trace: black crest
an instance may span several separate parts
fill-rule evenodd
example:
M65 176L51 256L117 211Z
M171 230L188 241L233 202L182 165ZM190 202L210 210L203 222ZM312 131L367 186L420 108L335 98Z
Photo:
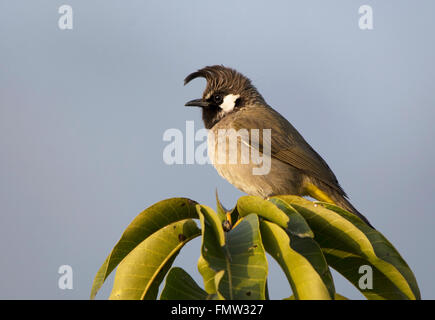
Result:
M263 99L249 79L240 73L233 69L225 67L221 65L216 65L212 66L208 66L190 74L185 78L184 83L185 85L195 78L201 77L207 79L207 85L204 91L203 97L205 98L209 93L219 91L236 94L240 94L244 98L250 102L253 100L260 99L263 101Z

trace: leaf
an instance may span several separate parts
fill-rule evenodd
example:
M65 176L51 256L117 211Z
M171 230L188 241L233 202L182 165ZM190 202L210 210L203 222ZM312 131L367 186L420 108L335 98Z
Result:
M243 216L253 212L274 223L285 230L288 236L284 246L292 246L289 249L294 251L308 261L312 269L319 275L332 298L335 291L332 276L324 256L318 244L312 239L314 235L304 218L293 208L284 201L277 198L273 198L268 201L259 197L251 196L240 197L237 205L240 215ZM288 268L285 261L281 261L281 268ZM292 278L288 278L291 285ZM279 260L275 255L274 257L278 262ZM267 240L263 236L263 241Z
M200 235L201 233L193 220L188 219L173 223L161 229L153 234L133 249L122 261L118 266L110 299L128 300L151 299L156 299L159 287L164 277L181 249L187 242Z
M267 252L276 260L283 270L290 284L296 299L301 300L307 299L312 300L330 300L334 293L334 288L331 276L325 260L319 248L311 238L299 238L296 236L287 234L281 227L273 223L266 221L262 221L260 225L263 243ZM317 263L319 265L317 269L322 270L328 275L324 280L313 265ZM313 256L318 258L312 260ZM311 256L311 260L306 258Z
M329 264L351 282L369 299L420 299L420 294L416 280L411 270L392 244L379 232L373 229L356 216L334 205L319 202L313 203L305 199L294 196L276 196L285 201L298 211L306 220L315 234L315 239L321 247ZM373 271L373 289L359 289L358 281L362 275L358 272L361 265L369 265Z
M219 257L218 261L228 259L228 253L225 249L225 237L222 225L216 213L209 207L202 205L197 205L197 211L200 218L202 233L201 255L198 261L198 269L204 280L204 288L208 294L216 294L217 292L214 278L218 270L214 270L210 264L214 262L215 257Z
M227 210L221 203L218 197L217 189L216 191L217 212L217 213L221 222L223 222L227 220L227 213L230 217L231 221L229 228L230 230L233 225L235 225L239 218L239 215L237 210L237 206L231 210Z
M224 222L226 219L226 214L228 210L225 209L221 203L219 199L217 189L216 190L216 199L217 213L219 218L221 222Z
M339 294L335 293L334 300L349 300L349 299ZM293 295L287 298L282 299L284 300L296 300L295 296Z
M270 221L275 223L285 229L287 229L290 218L281 210L275 205L271 202L264 200L259 197L253 196L243 196L238 199L237 206L238 213L242 216L246 216L252 213L254 213Z
M208 298L208 294L198 285L188 273L181 268L173 267L167 275L164 288L160 296L160 300L205 300Z
M265 293L268 269L267 261L261 237L258 218L256 214L252 214L247 216L234 228L230 232L226 233L226 243L231 259L229 264L229 268L225 269L225 275L219 283L218 292L227 299L232 296L232 299L241 300L247 299L260 300L265 300Z
M198 261L198 270L201 275L202 275L204 283L204 288L207 293L211 295L216 294L217 290L216 291L215 281L214 279L216 275L216 271L213 270L210 266L206 259L204 259L203 255L201 255Z
M273 198L268 201L256 196L246 196L239 198L237 205L238 211L242 217L251 213L255 213L264 218L279 225L290 233L302 237L314 237L313 233L303 217L294 209L284 201L276 198Z
M344 296L337 293L336 292L334 299L335 300L349 300L348 298L344 297Z
M291 234L303 238L307 237L314 238L314 235L312 231L304 218L293 208L285 202L277 198L273 198L268 200L274 204L289 217L289 221L286 230Z
M225 275L225 271L224 270L220 270L222 271L217 272L214 278L215 286L217 288L219 288L221 284L221 282ZM214 296L214 300L225 300L225 297L219 292L221 291L217 291L217 293L212 296Z
M203 240L201 248L201 256L198 263L198 268L204 279L205 290L210 294L217 294L218 297L232 300L235 299L265 299L265 289L267 274L267 262L263 246L259 229L258 217L254 214L244 218L237 226L227 233L224 233L221 225L217 223L218 219L213 210L204 206L198 206L201 225L203 232Z
M183 198L171 198L157 203L146 209L135 218L126 229L120 239L98 271L93 283L91 291L91 299L93 299L106 279L116 266L139 244L152 234L162 228L174 222L191 218L198 218L195 207L197 203L189 199Z
M324 253L330 266L338 271L347 279L357 287L364 295L368 300L383 300L387 299L392 300L405 300L409 299L404 292L403 292L390 280L380 271L373 265L367 262L367 260L355 255L350 254L339 250L329 249L325 249ZM384 293L377 293L378 290L361 290L359 287L359 281L362 276L359 272L359 268L364 265L368 265L372 268L374 289L380 287Z

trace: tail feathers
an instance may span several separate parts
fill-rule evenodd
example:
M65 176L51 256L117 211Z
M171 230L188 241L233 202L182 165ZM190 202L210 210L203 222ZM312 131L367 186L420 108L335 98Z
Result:
M307 194L312 197L320 201L332 203L354 214L360 218L368 225L372 228L375 229L364 215L363 215L348 201L344 192L339 186L335 189L323 183L320 187L313 183L309 183L305 189Z
M373 226L364 215L359 212L349 201L348 199L341 195L334 195L333 198L335 204L350 212L354 214L360 218L368 225L372 228L375 229Z

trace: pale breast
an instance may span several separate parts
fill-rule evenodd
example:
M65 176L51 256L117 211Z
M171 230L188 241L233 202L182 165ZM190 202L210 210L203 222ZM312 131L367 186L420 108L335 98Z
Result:
M240 190L250 195L255 195L265 197L278 194L300 194L299 188L302 177L298 170L278 160L265 156L249 145L249 136L250 132L246 130L237 130L232 129L228 130L217 125L209 131L208 140L208 154L213 165L221 176Z

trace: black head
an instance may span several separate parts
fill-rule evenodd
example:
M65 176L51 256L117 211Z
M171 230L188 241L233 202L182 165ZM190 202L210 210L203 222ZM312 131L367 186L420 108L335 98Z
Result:
M207 80L207 85L204 91L202 99L197 99L189 101L184 105L201 107L203 111L202 117L206 128L210 129L218 122L229 113L236 112L242 108L257 103L264 103L264 100L253 85L249 79L233 69L222 66L216 65L205 67L187 76L184 81L185 85L195 78L202 77Z

